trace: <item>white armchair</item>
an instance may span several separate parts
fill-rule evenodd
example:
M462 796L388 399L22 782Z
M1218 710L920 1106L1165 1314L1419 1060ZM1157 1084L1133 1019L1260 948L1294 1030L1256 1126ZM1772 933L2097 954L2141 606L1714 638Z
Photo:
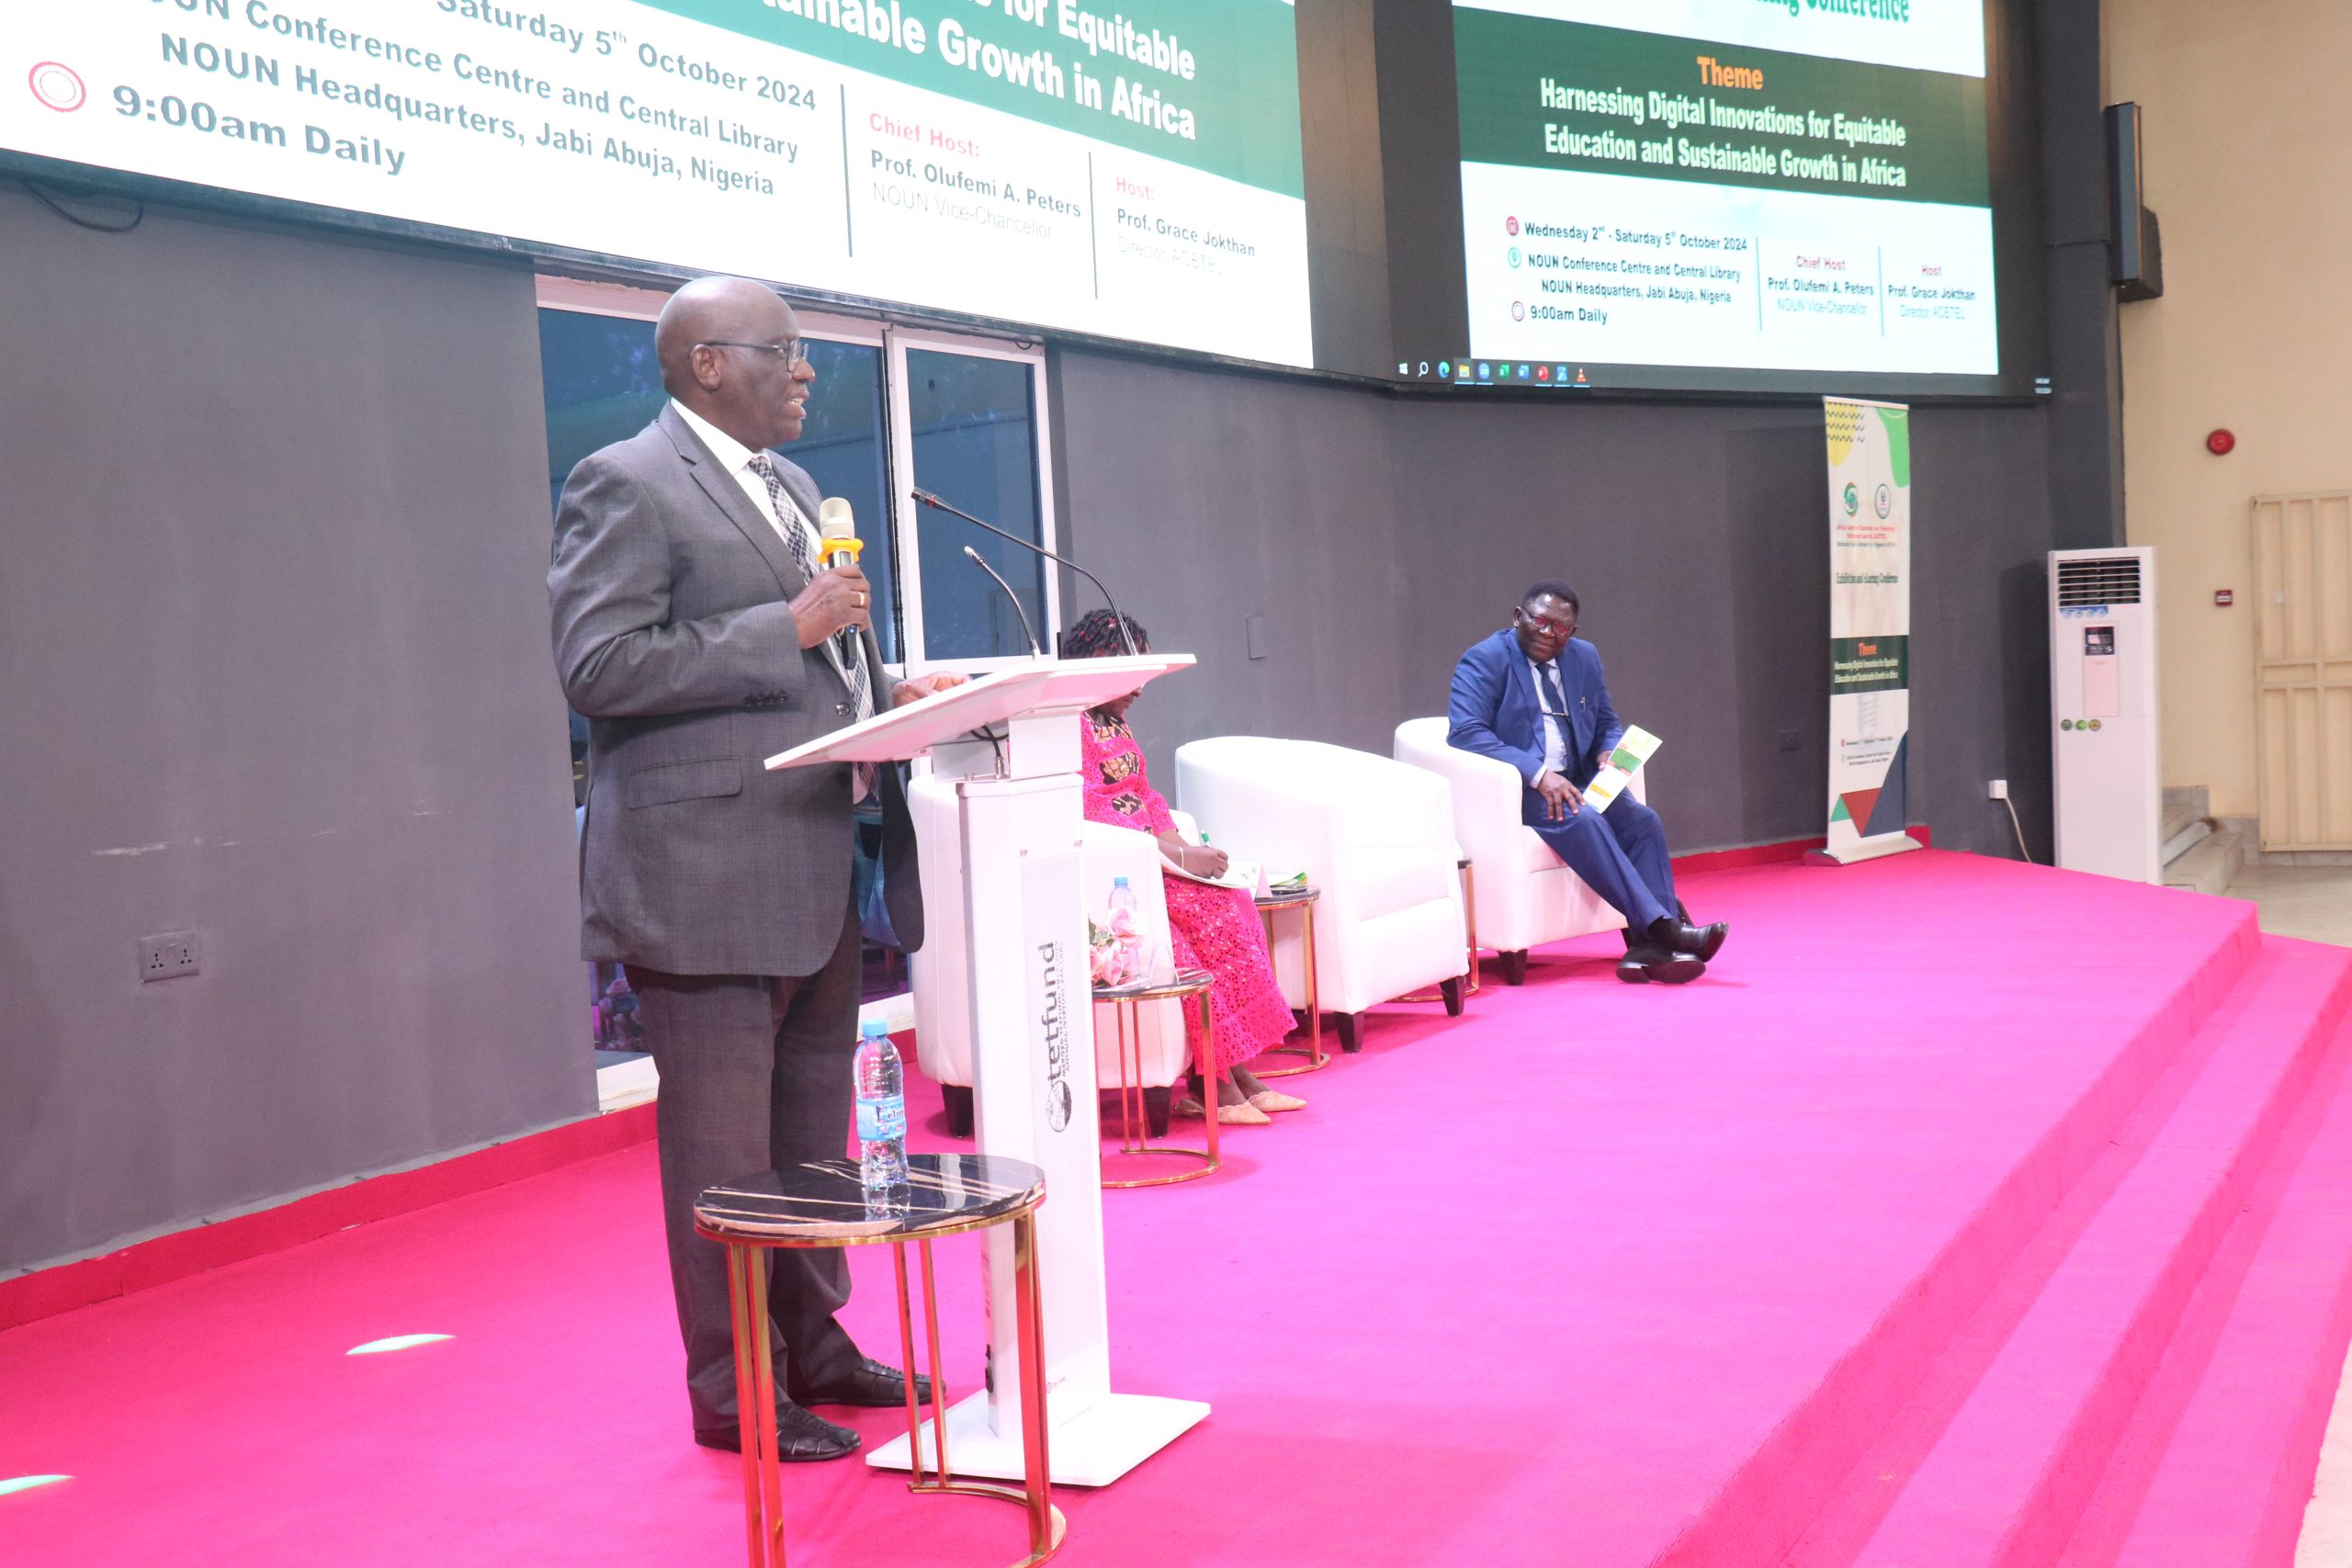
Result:
M924 908L925 944L910 958L919 1068L943 1089L951 1134L968 1137L973 1131L972 1045L966 942L967 913L957 804L953 782L925 775L910 782L908 800L916 835ZM1081 897L1090 914L1106 909L1115 876L1125 875L1136 893L1146 945L1166 954L1169 929L1157 844L1147 833L1086 821L1081 828ZM1141 1069L1153 1137L1166 1134L1170 1089L1188 1069L1182 1004L1165 1000L1137 1006ZM1118 1066L1111 1048L1111 1011L1095 1009L1098 1086L1108 1090L1118 1087Z
M1472 864L1477 935L1480 944L1499 953L1506 983L1516 987L1524 981L1530 948L1625 926L1624 918L1584 884L1521 819L1522 779L1512 765L1449 745L1446 717L1411 719L1396 728L1394 741L1395 759L1444 778L1451 787L1453 833ZM1636 799L1645 799L1645 771L1634 775L1631 788Z
M1451 1016L1461 1012L1465 974L1464 918L1448 786L1442 778L1376 755L1317 742L1249 737L1224 737L1188 742L1175 753L1178 796L1220 847L1278 878L1302 870L1321 894L1314 923L1320 1008L1337 1015L1342 1050L1360 1050L1363 1012L1373 1005L1437 984ZM1272 953L1277 979L1294 1008L1306 1006L1300 934L1288 929L1278 933Z

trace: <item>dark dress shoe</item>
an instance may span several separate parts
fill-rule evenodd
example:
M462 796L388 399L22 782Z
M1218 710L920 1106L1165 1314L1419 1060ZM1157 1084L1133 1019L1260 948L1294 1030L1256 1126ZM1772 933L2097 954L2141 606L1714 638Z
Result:
M901 1371L868 1358L862 1358L860 1363L848 1373L805 1386L788 1378L786 1392L797 1404L844 1404L867 1407L902 1406L907 1401L905 1379ZM928 1377L916 1377L917 1400L928 1400L932 1389Z
M833 1460L847 1456L861 1447L862 1436L854 1429L841 1427L795 1404L778 1407L778 1457L782 1462L811 1462ZM740 1452L741 1446L740 1426L732 1422L724 1425L695 1428L695 1441L705 1447Z
M1653 944L1673 953L1688 954L1703 962L1712 960L1724 945L1728 931L1727 922L1717 922L1702 927L1671 917L1662 917L1649 929Z
M1651 945L1645 944L1629 950L1617 967L1619 980L1631 984L1651 983L1680 984L1694 980L1705 973L1705 962L1689 953L1670 953Z

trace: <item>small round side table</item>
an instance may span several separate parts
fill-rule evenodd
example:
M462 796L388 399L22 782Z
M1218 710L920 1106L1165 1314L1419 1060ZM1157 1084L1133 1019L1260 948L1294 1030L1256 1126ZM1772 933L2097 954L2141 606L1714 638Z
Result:
M1311 1073L1328 1066L1332 1059L1322 1049L1322 1026L1315 945L1315 907L1319 898L1319 889L1309 886L1289 892L1257 896L1253 901L1265 924L1270 948L1272 941L1274 916L1296 911L1302 921L1303 981L1309 1034L1307 1045L1277 1044L1263 1055L1278 1054L1307 1057L1303 1065L1253 1071L1261 1080Z
M755 1173L705 1190L695 1206L695 1234L727 1247L751 1568L786 1568L773 1366L768 1333L767 1275L762 1250L890 1245L894 1250L907 1400L911 1491L997 1497L1024 1506L1030 1551L1012 1568L1034 1568L1054 1556L1067 1536L1067 1519L1050 1500L1046 1380L1034 1214L1045 1199L1043 1171L1028 1162L980 1155L910 1154L904 1207L869 1208L856 1164L843 1160L812 1162L790 1170ZM1024 1460L1023 1489L955 1479L944 1416L950 1401L942 1368L931 1244L936 1238L1004 1224L1012 1224ZM931 1480L925 1481L906 1248L911 1240L919 1248L936 1448Z
M1164 1175L1114 1179L1106 1174L1100 1182L1104 1189L1125 1189L1174 1184L1205 1178L1219 1168L1218 1122L1214 1111L1215 1085L1204 1077L1204 1086L1206 1151L1148 1143L1149 1124L1143 1100L1139 1007L1145 1002L1169 1000L1199 1005L1203 1060L1215 1061L1214 1027L1209 996L1215 978L1209 971L1195 968L1179 970L1169 979L1127 987L1093 988L1092 1001L1113 1007L1115 1021L1121 1144L1115 1154L1103 1156L1106 1168L1111 1159L1170 1155L1201 1162L1198 1166Z

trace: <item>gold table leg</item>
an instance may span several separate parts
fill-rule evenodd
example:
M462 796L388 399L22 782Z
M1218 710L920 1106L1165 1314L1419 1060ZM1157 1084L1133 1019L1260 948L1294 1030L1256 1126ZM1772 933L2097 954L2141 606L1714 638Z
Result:
M929 1481L925 1481L921 1411L914 1391L916 1363L913 1324L904 1242L893 1243L906 1380L910 1492L992 1497L1023 1505L1028 1527L1028 1553L1010 1568L1035 1568L1055 1555L1067 1535L1067 1517L1051 1502L1047 1427L1048 1414L1042 1327L1042 1300L1036 1270L1034 1213L1023 1213L1013 1221L1016 1321L1022 1375L1023 1485L1020 1488L954 1478L945 1416L950 1399L941 1360L933 1262L929 1238L918 1241L925 1335L932 1387L932 1425L934 1440Z
M730 1244L727 1248L738 1390L739 1440L745 1483L749 1560L752 1568L785 1568L786 1560L773 1364L767 1330L766 1260L756 1248Z
M1464 894L1469 964L1466 995L1476 995L1481 987L1480 945L1477 935L1475 897L1475 868L1466 863L1460 868Z
M1220 1167L1219 1138L1220 1121L1215 1065L1216 1060L1210 990L1204 989L1198 996L1201 1026L1200 1067L1203 1082L1204 1116L1208 1159L1203 1175L1216 1170Z
M1304 1047L1281 1043L1269 1049L1264 1055L1306 1055L1306 1062L1300 1066L1257 1070L1255 1075L1261 1079L1297 1076L1316 1071L1329 1065L1331 1059L1323 1050L1321 1016L1314 931L1314 902L1299 904L1303 925L1303 976L1310 1043ZM1276 910L1261 910L1271 949L1272 939L1272 918Z
M1117 1158L1153 1155L1171 1155L1203 1162L1199 1167L1162 1176L1131 1179L1102 1178L1101 1187L1118 1190L1174 1184L1201 1179L1220 1168L1214 1078L1204 1073L1204 1117L1207 1146L1205 1152L1178 1145L1151 1144L1141 1078L1140 1002L1133 998L1107 998L1114 1012L1119 1079L1116 1095L1121 1122L1121 1140ZM1200 992L1205 1059L1214 1060L1207 990Z

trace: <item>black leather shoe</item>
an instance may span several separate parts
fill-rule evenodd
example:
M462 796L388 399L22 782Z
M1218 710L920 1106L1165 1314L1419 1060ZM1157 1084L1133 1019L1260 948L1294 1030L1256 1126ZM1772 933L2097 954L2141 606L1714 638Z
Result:
M1650 935L1655 944L1674 953L1688 954L1703 962L1712 960L1723 946L1728 931L1727 922L1717 922L1702 927L1670 917L1662 917L1651 926Z
M841 1427L795 1404L778 1407L778 1457L782 1462L811 1462L833 1460L847 1456L862 1446L862 1436L855 1430ZM721 1426L695 1428L695 1440L702 1446L740 1453L741 1443L739 1425L730 1423Z
M788 1378L786 1393L797 1404L844 1404L866 1407L902 1407L906 1401L905 1377L899 1371L868 1358L862 1358L859 1365L844 1375L803 1387ZM916 1396L919 1401L928 1400L931 1391L928 1377L916 1377Z
M1645 944L1629 950L1616 969L1619 980L1631 984L1649 983L1681 984L1696 979L1705 973L1705 962L1690 954L1667 952Z

